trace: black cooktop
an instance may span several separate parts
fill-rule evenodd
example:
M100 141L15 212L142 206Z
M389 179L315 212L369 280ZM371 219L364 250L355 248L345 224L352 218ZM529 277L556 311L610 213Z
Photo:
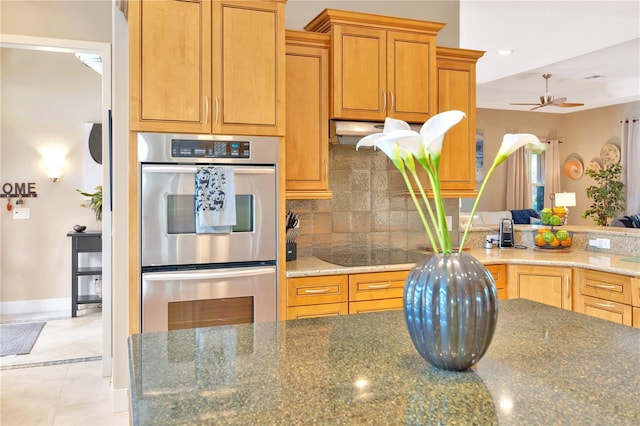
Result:
M400 264L414 264L424 259L427 253L424 251L415 251L396 249L354 249L343 251L337 251L315 254L316 257L324 261L341 266L347 267L370 266Z

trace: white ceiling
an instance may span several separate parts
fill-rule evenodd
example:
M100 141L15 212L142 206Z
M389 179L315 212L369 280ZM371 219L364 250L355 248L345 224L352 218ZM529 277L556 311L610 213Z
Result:
M477 64L477 107L526 111L532 107L508 105L512 103L536 103L545 91L544 74L552 74L549 83L549 91L557 98L566 96L567 102L584 103L584 106L571 108L547 107L536 110L547 113L567 113L640 100L640 1L576 1L509 0L503 1L461 0L460 5L460 47L487 51ZM514 50L513 54L501 57L497 52L503 49ZM585 78L599 74L606 77L590 79Z

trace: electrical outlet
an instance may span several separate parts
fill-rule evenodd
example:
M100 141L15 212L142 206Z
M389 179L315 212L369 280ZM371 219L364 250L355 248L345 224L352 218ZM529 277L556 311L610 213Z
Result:
M610 243L610 239L598 238L599 246L601 248L605 249L609 249L611 248Z
M445 216L446 221L447 225L448 231L452 231L452 216Z
M30 215L30 213L29 208L15 208L13 211L13 219L29 219Z
M599 248L600 246L600 242L597 238L596 240L589 240L589 245L590 247L594 247Z

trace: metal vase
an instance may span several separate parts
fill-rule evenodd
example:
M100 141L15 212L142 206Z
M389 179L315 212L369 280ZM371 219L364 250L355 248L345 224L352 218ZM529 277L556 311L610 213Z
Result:
M467 369L481 359L490 345L497 321L498 313L498 303L497 292L494 280L483 264L473 257L463 252L450 254L431 254L413 268L406 280L404 290L404 314L408 330L415 347L422 357L435 366L441 369L459 371Z

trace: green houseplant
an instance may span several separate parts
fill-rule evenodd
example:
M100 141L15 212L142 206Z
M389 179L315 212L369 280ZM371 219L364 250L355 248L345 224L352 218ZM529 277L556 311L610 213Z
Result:
M588 169L585 174L595 180L597 183L586 188L586 196L592 200L590 208L583 212L582 218L586 218L590 217L598 226L607 226L610 219L614 218L620 214L624 209L625 205L624 192L623 193L624 185L620 180L622 169L620 162L616 162L598 170Z
M97 190L92 193L84 192L80 190L76 190L85 197L87 197L91 200L87 203L82 203L81 206L84 207L88 207L92 209L95 215L96 221L101 221L102 217L102 186L100 185L95 188Z

